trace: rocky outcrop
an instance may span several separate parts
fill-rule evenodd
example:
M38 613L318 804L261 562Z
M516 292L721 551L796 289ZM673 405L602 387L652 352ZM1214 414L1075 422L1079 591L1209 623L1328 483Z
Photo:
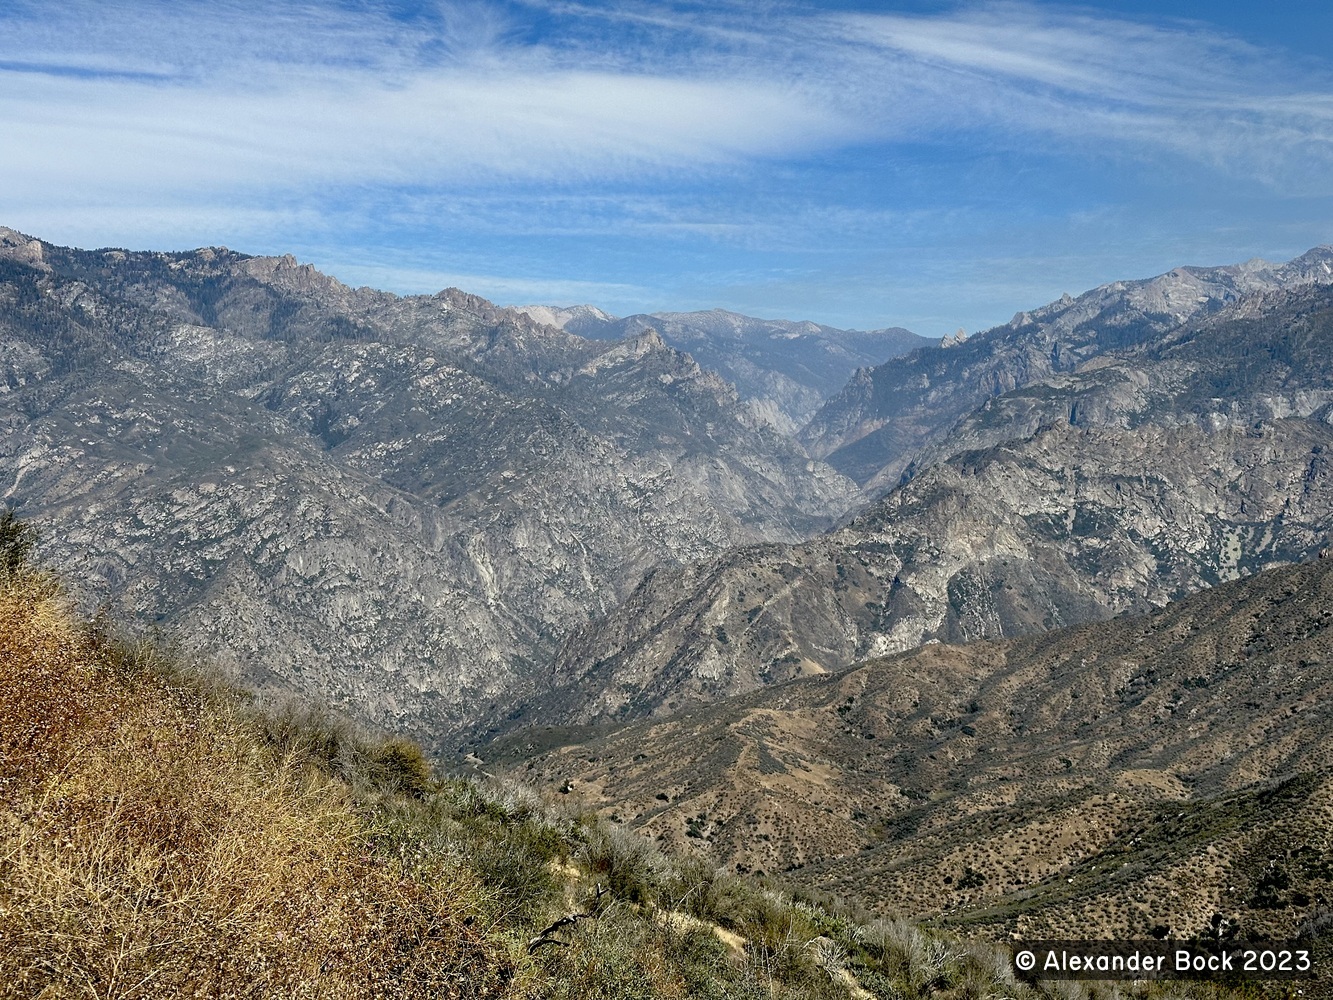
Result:
M218 248L175 254L69 250L5 233L0 256L0 492L43 531L42 558L88 586L78 597L161 627L250 683L304 693L434 743L503 722L528 695L562 635L617 604L651 566L708 558L737 543L808 538L858 501L854 485L754 418L728 385L652 335L620 343L585 340L456 290L408 298L343 285L290 258L255 258Z
M874 365L934 342L901 328L866 331L844 330L807 322L759 319L718 309L704 311L639 314L617 319L591 306L570 307L524 306L521 311L574 333L600 339L634 337L650 329L657 331L669 345L689 353L698 363L732 383L759 418L783 433L793 434L805 424L824 401L838 391L858 368Z
M997 396L959 422L917 473L840 530L802 544L748 546L687 567L661 569L647 577L620 609L572 634L555 662L556 699L570 722L666 715L689 706L927 643L1013 636L1157 606L1196 589L1316 552L1333 528L1333 379L1325 362L1333 348L1333 287L1313 285L1295 291L1259 293L1147 343L1098 355L1076 368Z
M926 448L941 456L940 445L954 423L991 398L1080 369L1104 353L1150 344L1185 324L1211 316L1256 293L1296 289L1333 282L1333 247L1323 246L1281 265L1255 260L1245 264L1214 268L1181 267L1149 280L1115 282L1013 317L1010 323L937 348L926 347L857 375L848 386L828 401L799 434L807 449L862 484L871 494L881 494L897 485Z

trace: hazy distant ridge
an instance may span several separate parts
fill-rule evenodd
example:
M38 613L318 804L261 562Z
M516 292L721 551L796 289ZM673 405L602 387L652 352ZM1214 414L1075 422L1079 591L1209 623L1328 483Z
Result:
M587 337L612 340L640 334L649 329L657 330L668 344L690 354L699 364L724 376L766 421L785 433L795 433L811 418L823 401L841 389L856 370L937 342L897 327L871 331L844 330L805 321L765 320L719 309L691 312L664 312L616 318L590 305L568 307L526 306L518 308L535 319Z
M925 349L861 372L816 413L799 435L812 454L823 458L876 494L893 487L920 451L939 440L957 420L991 397L1077 369L1102 353L1148 343L1191 320L1205 318L1256 292L1288 290L1333 282L1333 246L1319 246L1284 264L1257 260L1221 267L1180 267L1150 279L1110 282L1075 297L1067 296L1038 309L1020 312L1008 323L944 348Z
M1254 292L1215 309L1196 308L1180 323L1140 317L1128 326L1062 327L1071 303L1057 303L1033 315L1055 314L1053 322L1024 321L946 349L924 349L862 376L871 391L886 370L904 397L883 428L925 447L897 458L903 481L841 529L802 544L739 547L693 565L657 569L615 611L571 634L557 658L558 702L570 722L657 715L938 639L953 641L1012 636L1150 607L1212 584L1282 562L1310 557L1333 529L1333 284L1315 282L1331 252L1319 248L1289 267L1293 287ZM1014 379L1016 386L967 387L972 377ZM1076 329L1086 349L1066 346L1058 331ZM906 379L912 374L941 378L936 390ZM959 416L959 400L970 392L980 403Z

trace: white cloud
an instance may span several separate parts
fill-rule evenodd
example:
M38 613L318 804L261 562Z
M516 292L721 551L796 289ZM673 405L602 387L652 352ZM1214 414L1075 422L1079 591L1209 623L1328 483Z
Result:
M738 15L734 7L689 14L642 7L552 7L560 33L522 41L521 20L494 5L444 3L407 22L369 8L275 7L243 2L71 4L56 12L27 0L0 22L0 122L13 155L0 170L9 201L39 198L62 186L99 201L145 190L164 198L231 191L288 192L334 185L458 185L509 179L573 184L603 178L687 176L775 157L813 155L857 143L947 136L959 128L991 133L990 142L1115 143L1140 155L1168 152L1278 184L1328 164L1333 136L1333 86L1311 92L1273 57L1199 26L1164 27L1008 3L931 16L774 12Z
M989 4L929 15L846 14L788 5L533 2L529 10L487 2L439 2L400 18L371 2L262 4L255 0L69 0L12 0L0 10L0 222L68 243L185 247L223 241L250 251L293 249L347 280L424 291L455 284L504 301L598 302L621 312L668 305L662 289L753 284L755 302L790 287L793 303L873 296L894 262L863 263L876 247L891 247L913 267L912 294L937 295L918 280L930 245L946 270L977 239L1013 240L1025 224L1002 206L929 192L916 201L885 196L870 205L800 180L835 178L849 150L866 177L895 157L900 140L936 147L941 163L982 151L1058 153L1067 163L1116 161L1155 178L1176 173L1291 202L1293 194L1325 198L1333 159L1333 75L1328 64L1299 63L1197 24L1134 21L1048 5ZM1044 218L1042 180L1027 180L1025 211ZM564 268L588 276L611 275L623 282L562 281L546 277ZM577 272L569 248L598 244ZM786 176L763 173L782 161L797 164ZM1105 237L1080 229L1080 246ZM1135 201L1135 219L1154 214Z
M796 98L750 83L570 71L533 74L444 71L421 75L395 88L353 73L316 80L296 74L280 88L168 86L120 79L90 81L37 74L0 73L0 113L9 148L23 151L4 166L8 190L35 194L57 183L108 189L141 188L204 192L235 186L284 189L305 184L474 182L502 177L557 181L687 169L795 151L838 136L827 115Z
M998 3L939 18L860 14L829 19L838 28L837 43L854 52L864 82L860 98L868 116L881 118L886 125L939 136L961 128L989 133L990 142L1018 144L1035 140L1064 151L1101 147L1110 155L1180 156L1236 176L1309 190L1310 169L1333 167L1332 75L1328 68L1262 50L1198 24L1143 24L1050 7ZM893 94L893 100L878 105L866 90Z
M0 126L14 155L0 169L6 200L16 203L72 191L93 202L151 190L158 199L250 192L291 192L334 185L465 185L507 180L576 183L590 178L676 176L843 141L856 124L770 77L751 76L743 66L706 73L665 61L620 68L620 57L590 61L579 45L563 53L543 44L514 44L510 21L489 6L441 5L432 17L408 25L364 9L355 15L306 6L274 10L235 2L218 5L76 5L51 17L28 3L0 19Z

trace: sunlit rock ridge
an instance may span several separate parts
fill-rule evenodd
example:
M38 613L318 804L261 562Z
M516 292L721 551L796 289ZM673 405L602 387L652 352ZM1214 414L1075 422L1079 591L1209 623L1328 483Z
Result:
M950 351L924 349L861 372L815 414L799 435L809 449L877 494L893 487L921 450L941 438L955 422L989 398L1056 375L1073 372L1102 353L1148 343L1191 320L1203 319L1257 292L1287 290L1333 281L1333 246L1320 246L1284 264L1259 260L1223 267L1180 267L1150 279L1116 281L1017 315L1007 324L949 345Z
M601 339L619 339L655 329L669 345L690 353L698 362L733 383L758 416L786 434L798 431L828 398L839 392L856 371L937 342L898 327L868 331L844 330L814 323L759 319L720 309L691 312L661 312L616 318L591 305L567 307L525 306L519 308L534 318L584 336Z
M0 492L43 532L42 559L85 584L78 597L166 630L252 684L295 691L433 742L502 721L527 697L564 633L616 605L653 565L695 562L744 542L800 540L832 524L859 500L857 486L754 417L728 384L649 332L616 342L584 339L458 290L408 297L348 287L289 257L253 257L219 248L173 253L67 250L7 229L0 234Z
M812 448L835 439L853 442L822 452L884 496L836 531L798 545L764 544L735 549L696 564L653 571L617 611L574 632L556 660L554 699L571 723L653 716L931 642L1007 637L1148 609L1212 584L1310 555L1326 545L1333 522L1333 250L1322 246L1287 264L1176 271L1148 282L1118 283L1021 315L1012 323L945 348L924 349L858 376L806 431ZM879 426L854 439L853 427ZM862 416L834 422L834 411Z

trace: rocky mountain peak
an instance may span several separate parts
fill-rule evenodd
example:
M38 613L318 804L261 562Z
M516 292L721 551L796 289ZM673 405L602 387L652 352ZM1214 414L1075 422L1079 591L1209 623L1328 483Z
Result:
M249 257L238 263L237 271L281 289L309 296L330 295L345 300L355 295L354 290L335 279L318 271L313 265L300 263L292 254L275 257L271 256Z
M0 258L38 268L45 268L43 245L41 241L12 229L0 226Z
M592 307L521 306L526 315L585 337L602 340L636 337L651 329L669 346L692 356L701 366L731 383L756 419L785 434L794 434L829 396L843 386L855 370L933 342L898 327L872 331L843 330L807 321L772 320L752 317L721 308L699 311L638 314L616 319Z
M614 342L608 347L597 352L595 356L582 367L581 372L587 375L606 367L628 361L641 359L647 355L658 352L668 352L673 355L679 354L671 350L656 330L651 327L642 332L621 341ZM679 359L684 362L692 376L703 373L692 360L680 354Z
M1219 313L1251 295L1333 283L1333 256L1327 247L1317 247L1282 265L1264 262L1218 267L1182 266L1152 278L1117 281L1016 314L1009 323L976 334L946 351L928 348L884 363L871 373L871 392L858 380L827 401L798 435L811 454L825 459L873 493L880 494L896 485L916 456L928 450L939 456L938 441L957 421L987 399L1074 370L1105 353L1151 343L1186 324Z
M1333 245L1322 244L1282 265L1270 265L1269 269L1276 277L1278 284L1282 286L1299 283L1321 283L1333 281Z
M586 304L565 307L541 305L525 305L512 307L517 311L525 314L538 322L561 329L568 329L572 324L576 325L590 323L594 324L611 323L615 321L615 317L595 306Z
M305 692L371 722L417 733L430 741L499 724L529 695L561 634L616 604L655 565L702 558L738 543L806 538L846 514L861 496L855 486L752 418L729 385L648 329L624 341L589 340L453 288L432 296L400 296L347 286L290 256L250 257L217 248L181 253L62 249L9 235L9 255L40 256L45 268L0 267L0 425L10 429L0 450L0 489L43 529L48 562L87 582L81 599L93 606L107 600L129 619L174 630L253 685Z

